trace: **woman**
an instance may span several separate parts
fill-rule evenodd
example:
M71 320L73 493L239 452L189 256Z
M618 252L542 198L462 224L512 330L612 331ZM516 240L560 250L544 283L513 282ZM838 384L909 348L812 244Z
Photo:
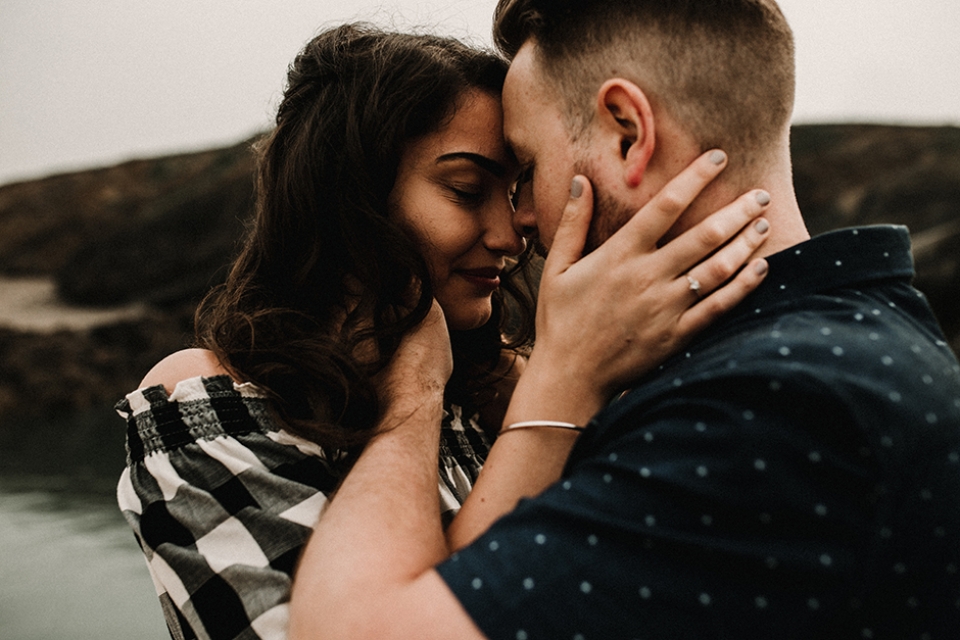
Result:
M120 504L143 549L173 637L285 637L290 583L295 563L324 505L366 442L382 427L382 380L402 341L429 316L435 299L449 328L454 370L446 389L439 484L445 519L449 522L470 490L497 431L531 339L527 229L515 228L509 193L519 171L502 138L499 93L507 67L500 59L445 38L387 33L352 24L324 32L309 43L292 64L275 129L260 146L256 221L226 282L203 302L197 314L198 349L180 352L159 363L117 409L128 418L128 465L117 490Z

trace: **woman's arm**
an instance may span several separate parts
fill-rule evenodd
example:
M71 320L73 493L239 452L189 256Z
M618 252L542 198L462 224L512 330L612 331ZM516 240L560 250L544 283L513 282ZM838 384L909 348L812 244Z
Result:
M446 589L436 572L424 572L449 556L441 528L437 496L437 460L444 387L452 368L446 325L437 303L425 321L404 339L382 381L387 397L378 435L369 443L321 518L302 556L291 596L290 639L347 638L481 637L467 615L460 608L451 594L437 600L428 594ZM430 600L431 606L417 606L426 617L411 619L411 626L399 622L410 609L410 602ZM366 608L364 601L377 602L376 611Z
M761 282L766 272L764 261L756 261L723 286L767 238L769 229L754 223L766 207L752 191L673 241L673 254L669 260L655 242L673 223L676 217L639 214L605 244L605 251L623 244L623 258L616 265L581 257L594 202L590 184L584 177L582 195L569 200L545 267L538 302L538 341L505 413L504 426L525 421L550 420L585 425L616 393L675 353L700 330L737 304ZM451 552L464 547L480 535L498 518L512 510L522 498L535 496L558 480L579 432L571 430L547 427L506 431L497 439L474 488L446 533ZM671 183L648 206L664 208L663 202L675 202L677 216L721 169L704 156L678 180ZM622 278L612 279L614 267L636 274L637 285L624 292ZM604 329L626 327L614 340L596 338ZM703 292L692 292L685 275L695 271ZM636 253L639 222L660 224L640 235L640 253Z

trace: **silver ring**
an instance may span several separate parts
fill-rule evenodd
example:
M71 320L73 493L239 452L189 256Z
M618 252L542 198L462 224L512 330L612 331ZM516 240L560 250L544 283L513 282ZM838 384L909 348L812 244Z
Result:
M686 278L689 284L689 289L696 294L699 299L701 296L700 289L701 291L701 284L699 281L688 274Z

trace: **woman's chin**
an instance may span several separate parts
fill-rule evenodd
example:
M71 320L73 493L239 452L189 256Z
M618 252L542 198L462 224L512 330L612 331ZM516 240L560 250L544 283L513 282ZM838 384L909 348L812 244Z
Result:
M481 327L490 320L492 313L491 305L487 299L487 304L481 305L474 301L470 303L458 303L447 305L440 301L449 329L453 331L466 331Z

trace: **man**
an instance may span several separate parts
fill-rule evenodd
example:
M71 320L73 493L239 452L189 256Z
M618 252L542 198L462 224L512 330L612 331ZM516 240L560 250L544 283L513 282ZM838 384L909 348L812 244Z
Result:
M513 61L504 90L505 133L530 178L518 191L518 215L552 248L544 283L548 306L538 315L538 343L511 403L506 424L471 500L494 503L475 518L481 528L510 510L474 541L449 559L436 515L430 449L444 369L409 380L437 360L437 320L427 322L394 370L393 427L368 448L320 523L300 565L291 608L291 636L364 638L954 638L960 624L960 368L921 295L909 286L912 270L906 230L892 227L845 230L808 241L791 185L788 137L793 95L792 38L773 0L603 0L599 1L501 0L496 17L496 42ZM588 249L605 241L619 226L655 225L650 197L704 151L718 146L730 153L730 164L664 234L667 242L749 187L760 187L774 196L764 214L773 229L757 255L767 257L769 276L751 297L649 377L630 376L631 350L606 338L622 318L591 318L588 304L576 315L567 312L594 254L577 261L571 239L585 234ZM552 484L578 432L550 425L585 422L559 481ZM694 296L703 294L708 275L692 272L685 281ZM683 210L686 191L679 189L657 205ZM385 475L420 479L383 492ZM530 500L500 499L515 480ZM455 547L477 535L453 533ZM586 349L591 357L571 358L572 349ZM624 394L602 408L617 386ZM590 205L597 205L587 234Z

